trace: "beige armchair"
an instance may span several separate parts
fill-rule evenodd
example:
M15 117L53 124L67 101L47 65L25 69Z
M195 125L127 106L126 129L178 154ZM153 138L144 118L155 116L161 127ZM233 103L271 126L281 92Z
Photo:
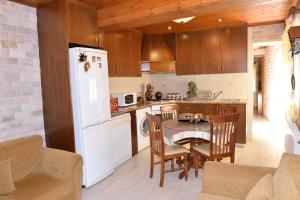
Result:
M77 200L81 199L82 169L82 157L76 154L60 150L45 148L42 145L42 136L32 136L9 141L8 142L0 143L0 161L6 159L11 158L12 167L12 176L16 190L4 196L0 196L0 200Z
M273 168L249 166L235 164L212 162L207 162L204 167L204 175L202 185L202 191L199 195L198 200L230 200L245 199L251 190L261 178L268 174L273 174L273 183L274 195L277 200L293 200L300 199L300 190L299 186L300 182L300 156L298 155L284 153L283 155L278 168Z

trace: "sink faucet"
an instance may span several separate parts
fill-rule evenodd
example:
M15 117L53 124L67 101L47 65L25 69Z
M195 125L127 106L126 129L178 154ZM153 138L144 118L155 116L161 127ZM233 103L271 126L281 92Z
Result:
M218 98L217 97L223 93L222 89L221 91L217 92L216 91L213 95L213 98L214 100Z

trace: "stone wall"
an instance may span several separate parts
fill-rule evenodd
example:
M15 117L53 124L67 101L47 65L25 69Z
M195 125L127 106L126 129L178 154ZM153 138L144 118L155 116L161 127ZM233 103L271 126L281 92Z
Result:
M272 121L280 122L284 122L290 105L290 94L291 90L290 81L290 69L285 62L283 58L283 48L281 43L280 45L276 45L267 47L266 50L264 65L263 70L263 80L262 84L263 98L263 112L266 117Z
M0 0L0 141L6 140L36 133L44 135L44 129L42 103L40 74L39 53L37 30L37 22L36 9L31 7L25 6L5 0Z

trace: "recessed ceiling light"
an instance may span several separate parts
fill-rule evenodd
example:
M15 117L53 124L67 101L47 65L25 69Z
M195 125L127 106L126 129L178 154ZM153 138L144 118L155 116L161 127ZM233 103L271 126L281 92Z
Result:
M180 23L186 23L190 21L196 17L194 16L190 17L182 18L174 20L173 21L173 22Z
M223 22L223 20L224 19L220 18L219 17L218 22Z
M173 28L170 26L168 26L168 30L171 30Z

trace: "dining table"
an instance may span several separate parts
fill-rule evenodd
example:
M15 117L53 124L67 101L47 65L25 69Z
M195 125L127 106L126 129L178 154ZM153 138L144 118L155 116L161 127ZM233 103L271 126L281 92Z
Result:
M176 142L180 140L192 138L208 140L209 142L210 138L210 125L208 121L191 122L187 121L180 121L176 119L171 119L163 122L162 125L164 136L164 141L166 145L176 145Z
M177 119L169 119L171 120L167 120L162 123L162 127L164 135L164 143L167 145L177 145L176 142L181 140L190 140L190 144L191 143L196 140L201 142L210 140L210 123L207 121L189 122L191 121L181 121ZM193 166L193 159L191 155L188 162L188 170L190 170ZM184 172L179 173L179 177L181 180L184 176Z

